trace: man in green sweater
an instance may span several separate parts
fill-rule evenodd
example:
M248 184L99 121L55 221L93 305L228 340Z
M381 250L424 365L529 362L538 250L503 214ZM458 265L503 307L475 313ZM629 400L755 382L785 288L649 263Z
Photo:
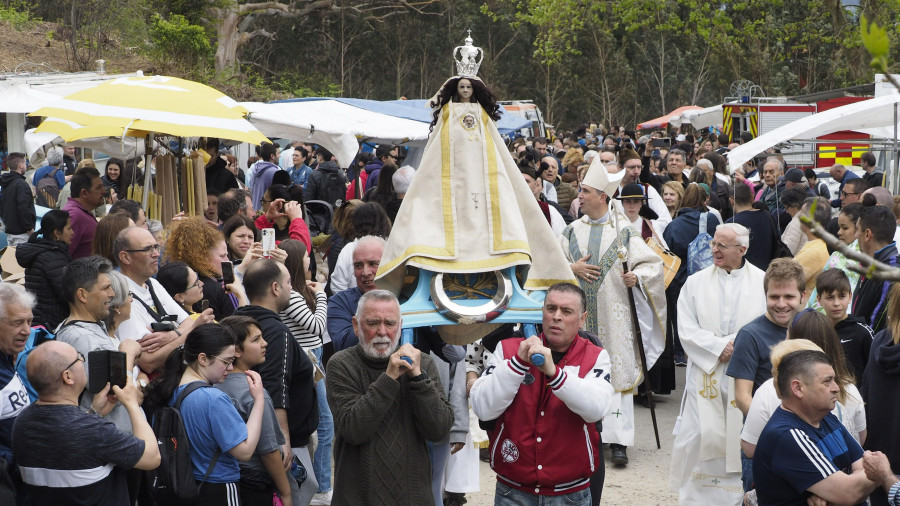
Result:
M439 441L449 434L454 419L451 408L438 378L438 373L431 359L409 344L398 347L402 324L398 300L391 292L376 289L365 293L360 300L352 323L360 343L334 355L329 362L326 380L327 399L333 413L335 433L335 470L333 506L350 505L420 506L434 502L431 486L431 469L427 441Z

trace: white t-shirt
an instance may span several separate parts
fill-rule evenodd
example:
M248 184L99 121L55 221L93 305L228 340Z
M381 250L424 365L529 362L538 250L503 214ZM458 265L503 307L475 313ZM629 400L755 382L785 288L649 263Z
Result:
M353 265L353 254L355 250L358 239L354 239L352 242L346 243L340 252L336 262L334 271L331 275L331 288L333 294L357 286Z
M773 379L769 379L760 386L755 393L742 430L741 439L756 446L760 435L771 416L781 404L776 392ZM859 443L859 434L866 429L866 420L864 407L859 391L855 385L851 384L846 386L847 394L846 405L837 402L832 412L841 422L855 440Z
M128 278L129 289L136 299L132 302L130 318L119 325L116 335L120 340L130 339L138 340L152 331L148 327L155 320L150 314L142 303L137 300L138 298L153 308L154 303L149 290ZM147 283L153 285L153 290L164 309L164 314L177 316L176 320L179 325L189 316L155 279L150 278Z

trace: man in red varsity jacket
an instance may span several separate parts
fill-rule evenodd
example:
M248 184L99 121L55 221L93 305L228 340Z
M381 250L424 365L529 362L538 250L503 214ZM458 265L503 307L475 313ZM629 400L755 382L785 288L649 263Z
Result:
M470 397L474 412L482 421L494 420L494 427L489 431L491 466L497 474L495 505L537 505L541 496L555 496L552 504L591 505L590 478L602 462L599 458L599 436L595 424L609 411L613 388L609 382L610 359L608 352L577 335L586 318L585 297L583 291L575 285L560 282L548 289L543 308L543 333L537 337L507 339L499 343L482 376L472 386Z

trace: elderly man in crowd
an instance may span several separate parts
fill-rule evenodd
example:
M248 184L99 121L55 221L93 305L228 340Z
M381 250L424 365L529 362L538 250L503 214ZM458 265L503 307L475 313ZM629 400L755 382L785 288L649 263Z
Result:
M0 503L15 504L17 494L19 502L25 499L24 487L13 457L12 431L15 420L31 402L25 387L16 370L17 355L23 351L30 333L33 317L32 310L35 304L35 297L19 285L8 283L0 283ZM15 488L14 493L9 488Z
M614 390L610 382L611 361L608 352L577 334L587 318L585 293L574 284L560 283L549 287L543 306L543 333L539 336L503 340L497 347L482 376L473 385L470 394L473 409L481 420L493 420L490 432L491 466L497 473L495 505L571 504L587 506L591 504L590 479L600 458L600 443L595 424L610 411ZM587 452L587 458L572 458L579 452ZM536 354L543 359L541 365L534 365ZM551 496L554 502L544 502L543 496Z
M335 430L335 484L332 502L333 506L372 504L420 506L433 503L428 442L441 440L449 433L454 419L451 407L443 392L434 363L410 344L399 345L402 323L398 301L394 295L384 290L370 290L361 297L352 323L359 343L337 353L329 361L326 379L328 402L333 411Z
M334 344L336 352L354 346L359 341L352 322L358 303L363 294L375 289L374 279L380 264L384 249L385 243L384 239L376 236L366 236L359 239L353 254L353 267L357 285L337 293L328 300L327 321L328 332Z
M34 349L27 363L28 378L38 394L38 400L19 415L13 430L14 447L22 475L35 505L70 504L130 504L125 474L130 469L153 470L161 463L156 437L139 405L140 394L132 382L127 380L125 388L108 386L95 397L89 413L79 408L79 399L87 383L84 356L69 344L49 340ZM111 411L117 401L125 406L134 435L117 429L111 421L101 418Z
M738 330L765 311L765 298L763 284L765 273L743 258L750 244L750 231L742 225L731 223L718 226L713 241L713 265L689 277L678 300L678 328L688 360L685 391L670 467L670 488L678 491L680 504L740 504L741 471L737 441L741 427L741 413L732 402L734 398L733 381L725 375Z
M834 408L839 390L830 358L821 351L804 350L789 353L782 359L777 372L776 389L783 403L772 415L761 434L753 460L753 470L759 504L807 504L811 496L816 496L829 504L862 504L878 485L867 478L863 465L863 451L844 426L830 411Z

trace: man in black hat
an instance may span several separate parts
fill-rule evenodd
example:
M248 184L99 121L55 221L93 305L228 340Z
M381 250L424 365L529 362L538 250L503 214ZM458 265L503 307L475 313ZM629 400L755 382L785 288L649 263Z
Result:
M815 193L809 185L803 171L797 168L792 168L787 170L784 177L785 189L788 190L792 188L795 188L803 190L807 193L807 197L816 197Z

